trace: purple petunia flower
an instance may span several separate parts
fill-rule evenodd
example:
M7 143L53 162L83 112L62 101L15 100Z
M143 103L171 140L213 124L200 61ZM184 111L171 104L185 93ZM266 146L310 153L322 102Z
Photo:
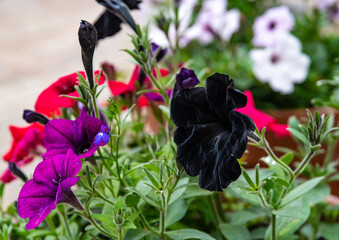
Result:
M183 89L187 88L191 88L200 83L199 82L199 81L193 70L190 70L185 68L181 68L180 72L177 74L176 75L176 81L173 92L173 95L176 95L175 94Z
M45 158L52 155L57 154L65 154L69 148L70 149L81 158L89 157L92 156L99 146L102 146L105 141L107 142L108 137L105 135L109 135L109 131L107 126L103 122L96 118L88 115L86 109L82 109L82 110L78 118L74 122L73 120L59 119L50 120L45 127L45 132L44 145L47 150L45 154L41 155ZM99 138L106 140L103 141L95 140ZM105 131L101 131L104 127Z
M80 159L70 148L66 154L60 154L52 156L39 163L34 172L33 179L26 182L20 192L18 200L18 213L21 218L31 218L26 226L27 229L34 229L46 218L51 211L56 208L56 204L61 203L67 203L80 210L83 210L82 206L70 188L76 184L80 177L75 177L81 169L82 165Z
M288 33L293 28L294 24L294 17L287 6L280 6L278 7L272 8L268 10L262 15L257 18L254 23L253 26L254 37L252 41L253 45L257 46L266 47L275 45L282 33Z

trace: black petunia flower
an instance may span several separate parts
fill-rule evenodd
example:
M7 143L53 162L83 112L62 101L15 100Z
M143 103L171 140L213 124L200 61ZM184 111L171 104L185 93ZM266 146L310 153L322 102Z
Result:
M177 145L177 160L184 168L188 175L193 176L199 175L199 185L203 188L212 191L221 191L238 178L241 173L241 169L237 159L243 155L247 145L247 136L249 131L253 131L255 127L253 121L247 116L233 110L246 106L247 99L245 95L234 88L233 80L230 80L228 76L217 73L207 79L205 88L200 87L188 89L184 89L175 94L171 103L171 118L178 128L175 133L174 140Z

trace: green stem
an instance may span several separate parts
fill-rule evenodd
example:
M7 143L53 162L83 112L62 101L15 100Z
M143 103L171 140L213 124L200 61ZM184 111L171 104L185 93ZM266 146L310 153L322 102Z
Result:
M93 105L95 110L95 114L96 118L100 119L100 117L96 101L96 97L94 92L91 93L92 97Z
M276 240L278 239L277 236L277 226L276 215L272 213L272 240Z
M51 230L54 234L57 239L59 239L58 236L57 232L56 234L56 229L54 224L50 216L47 216L46 219L45 219Z
M94 189L94 192L97 196L98 197L104 201L114 206L115 206L115 203L111 201L102 195L101 193Z
M314 151L309 151L302 161L299 165L296 170L294 170L293 174L294 178L289 182L292 183L295 178L303 171L306 166L310 161L313 157L315 153Z
M162 199L161 203L160 214L160 219L159 232L160 236L163 236L166 228L165 223L166 213L167 209L167 205L165 195L163 191L161 191L161 201Z
M277 157L276 156L270 147L268 143L264 138L262 146L265 150L275 162L279 164L290 176L290 179L292 179L294 178L294 174L291 168L283 162Z
M108 232L100 227L96 222L90 215L88 212L88 217L86 217L82 215L84 217L91 222L94 227L100 232L105 235L113 239L117 238L116 237L116 236Z
M216 223L217 227L218 230L219 228L219 226L221 222L220 220L220 216L218 214L216 206L214 202L213 195L212 195L208 197L210 205L211 205L212 209L212 214Z
M137 206L138 211L139 209L140 214L139 214L141 221L147 229L151 231L153 233L158 235L158 232L155 231L151 225L150 227L150 225L145 217L142 212L140 208Z
M72 236L68 223L68 220L66 214L65 208L64 208L61 214L62 214L62 215L64 222L65 227L68 235L69 239L73 239Z

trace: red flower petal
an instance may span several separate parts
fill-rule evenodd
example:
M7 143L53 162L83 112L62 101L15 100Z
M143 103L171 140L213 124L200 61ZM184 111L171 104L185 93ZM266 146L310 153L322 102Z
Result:
M40 113L44 114L49 117L53 115L60 115L60 108L64 107L66 108L73 107L76 102L75 100L65 97L60 97L60 95L67 95L74 96L78 97L79 96L75 89L75 86L78 85L78 77L77 73L73 73L60 78L55 82L47 88L39 95L37 100L35 104L35 110ZM99 86L105 82L105 78L102 73L99 82ZM85 73L82 71L78 72L85 78ZM95 71L96 77L99 73L99 71Z

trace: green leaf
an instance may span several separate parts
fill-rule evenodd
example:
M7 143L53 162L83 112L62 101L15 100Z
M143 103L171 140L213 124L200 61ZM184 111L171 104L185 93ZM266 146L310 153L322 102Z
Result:
M125 201L123 197L119 196L116 203L114 207L114 209L116 212L121 209L126 209L126 206Z
M296 130L291 128L287 128L288 131L296 138L302 142L305 146L310 147L310 143L308 139L300 132Z
M264 210L260 208L256 208L255 210L239 210L234 213L231 218L231 224L238 225L244 225L250 221L260 218L264 217L267 215Z
M129 109L127 113L123 119L120 125L120 127L121 129L124 124L128 116L129 116L135 105L134 103Z
M310 206L313 206L321 202L324 202L326 198L330 195L330 188L328 185L324 184L318 184L317 186L306 193L303 196L308 202Z
M294 154L291 152L289 152L287 153L280 158L281 161L288 165L291 163L294 157Z
M187 211L187 206L186 201L182 199L179 199L177 200L171 204L169 206L166 217L166 221L165 222L167 227L176 222L180 221L185 215Z
M242 174L244 177L249 186L253 189L256 189L257 187L249 176L244 168L242 168Z
M140 196L135 193L130 193L132 194L128 194L126 197L126 202L125 200L127 207L135 207L138 203L140 199Z
M313 188L321 181L325 178L323 177L318 177L313 179L312 179L305 182L288 193L282 201L281 205L283 206L286 205L292 201L296 199L312 189Z
M159 207L156 201L153 199L147 196L146 196L138 190L135 188L126 188L129 190L137 194L138 195L145 201L154 207L158 209Z
M169 203L170 204L172 203L180 197L181 197L181 196L185 191L187 187L183 187L175 191L174 192L171 197ZM187 184L189 182L189 178L187 177L185 178L180 179L176 187L178 188L179 187L182 185Z
M285 178L285 174L283 168L278 164L269 156L265 157L264 157L259 160L261 160L267 164L268 166L269 164L269 168L273 170L277 176L282 177L280 178Z
M305 223L310 214L310 208L306 200L304 199L300 199L298 200L297 200L294 206L298 206L300 209L297 214L299 218L281 216L277 216L277 227L278 239L281 240L291 240L292 235ZM271 224L267 229L265 236L265 239L271 239Z
M327 240L337 240L339 235L339 224L328 224L324 223L322 224L321 224L319 228L320 228L320 235L326 239Z
M220 224L219 226L220 230L224 237L225 237L229 240L250 240L250 234L246 227L242 226L244 225L228 224Z
M310 208L308 203L306 199L304 197L302 198L297 199L299 200L293 201L291 202L280 209L278 210L273 210L272 213L278 216L282 216L287 217L301 219L305 220L308 218L310 210L308 211L305 210L305 208Z
M35 230L35 231L31 233L28 236L27 234L27 238L33 238L42 237L50 235L54 235L54 233L49 230Z
M143 168L143 169L146 174L148 178L152 183L153 185L156 189L160 189L160 185L154 176L145 168Z
M206 240L216 240L209 235L203 232L199 231L195 229L179 229L181 230L169 231L164 233L169 237L174 240L195 239Z
M126 233L124 239L129 240L139 240L149 235L151 233L147 230L143 229L129 229Z

